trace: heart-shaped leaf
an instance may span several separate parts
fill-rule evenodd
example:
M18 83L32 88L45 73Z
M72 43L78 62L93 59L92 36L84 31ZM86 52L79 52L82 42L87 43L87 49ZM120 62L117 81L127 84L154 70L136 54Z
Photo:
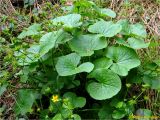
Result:
M39 53L41 57L42 56L45 54L51 49L59 44L62 44L70 40L71 38L71 36L66 32L60 29L59 31L50 32L42 36L40 40L40 49Z
M62 76L67 76L76 74L82 72L91 72L93 70L94 66L92 63L88 62L81 64L78 68L77 66L79 63L81 58L78 54L74 53L71 53L71 54L64 56L59 57L56 65L56 69L59 75Z
M57 24L61 23L65 26L64 27L72 28L80 26L82 23L83 22L79 22L81 18L81 15L79 14L69 14L65 16L61 16L56 18L52 20L53 24L59 25Z
M117 23L121 25L122 27L121 33L124 35L133 36L131 37L135 36L134 37L146 38L147 34L145 27L139 23L135 24L129 24L129 21L125 19L123 20L119 20Z
M115 24L111 21L105 22L107 21L99 21L94 24L90 26L89 25L88 31L92 33L97 33L102 35L106 37L113 37L114 36L121 31L122 28L120 24Z
M94 35L89 34L85 35L80 35L73 38L69 43L70 46L72 50L78 53L79 55L84 56L91 56L94 52L94 50L97 50L105 48L107 45L107 41L104 39L99 36L101 35Z
M90 78L94 78L99 82L92 82L88 84L87 89L87 90L91 97L97 100L103 100L108 99L112 97L118 93L120 91L121 87L121 81L118 75L111 71L112 70L101 69L100 70L96 70L91 73L88 77Z
M131 37L132 38L127 38L129 39L125 40L122 38L117 38L116 41L118 44L126 46L134 49L138 49L147 48L148 47L150 43L148 42L149 43L145 43L145 41L141 38L137 39L139 38L135 38Z
M50 50L55 47L55 48L60 44L62 44L72 39L71 35L64 31L60 29L60 30L47 33L41 37L39 44L35 45L32 45L28 50L27 48L27 53L28 53L25 57L25 59L20 59L19 61L19 65L27 65L38 61L38 59L45 55L45 54L49 52L49 50Z
M133 49L123 46L118 46L120 47L109 47L106 53L106 56L114 61L113 62L113 63L110 69L114 72L118 74L118 75L125 76L127 75L129 70L136 67L140 65L140 61L137 54L136 53Z

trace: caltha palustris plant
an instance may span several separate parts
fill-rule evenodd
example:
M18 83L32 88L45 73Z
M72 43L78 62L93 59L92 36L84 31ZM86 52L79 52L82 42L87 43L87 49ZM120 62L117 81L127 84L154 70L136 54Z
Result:
M37 112L39 117L45 119L71 119L91 118L96 118L105 119L109 118L120 119L133 113L132 105L127 102L120 102L120 96L125 96L119 91L123 90L122 80L126 77L131 69L138 67L141 63L135 50L148 47L149 43L145 43L144 40L147 34L145 28L140 24L131 24L126 20L115 21L116 13L110 9L98 7L96 4L91 1L83 0L73 2L73 5L69 6L63 6L62 9L66 15L54 18L50 20L47 20L39 24L35 23L28 28L22 31L18 37L18 39L33 39L36 41L30 45L30 43L27 48L22 48L14 53L20 66L24 68L19 72L20 78L20 82L29 84L29 88L19 90L15 107L15 111L17 115L24 115L30 112L30 114ZM51 28L53 29L46 29Z

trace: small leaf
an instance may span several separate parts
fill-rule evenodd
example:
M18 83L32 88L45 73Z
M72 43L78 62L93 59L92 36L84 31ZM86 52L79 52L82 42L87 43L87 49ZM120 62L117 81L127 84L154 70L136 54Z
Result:
M0 96L3 95L3 94L7 89L8 84L7 83L0 86Z
M112 109L108 104L104 106L99 110L98 115L100 120L110 120L111 119L112 120Z
M77 114L73 114L72 117L72 119L69 119L67 120L73 120L73 119L76 120L81 120L81 117Z
M80 108L84 107L86 103L86 99L83 97L77 97L75 93L70 92L66 92L68 93L65 93L63 97L68 100L73 108L72 109L76 108Z
M124 110L114 110L112 114L112 117L115 119L120 119L124 117L125 117L126 113Z
M59 75L62 76L67 76L76 74L82 72L91 72L93 70L94 66L92 63L88 62L81 64L78 68L77 66L79 63L81 58L78 54L74 53L71 53L71 54L64 56L59 57L56 65L56 69Z
M118 20L120 21L116 22L122 26L122 29L120 33L124 35L130 35L130 28L129 21L125 19L121 19L123 20Z
M100 15L105 16L112 17L110 18L115 18L116 16L116 14L113 10L109 9L103 8L99 10Z
M121 87L121 81L118 75L109 70L103 69L99 69L101 70L96 70L91 73L88 77L90 78L94 78L99 82L92 82L88 84L87 89L87 90L91 97L97 100L103 100L108 99L114 96L120 91Z
M134 24L130 25L130 30L131 34L139 37L146 38L147 34L146 30L145 30L144 26L138 23L136 24Z
M31 108L35 100L38 96L38 93L31 90L19 90L18 93L18 97L15 107L15 112L18 116L18 114L24 115L31 110Z
M85 72L89 73L93 70L94 66L93 64L89 62L86 62L82 64L78 67L80 73L81 72Z
M94 50L97 50L102 49L106 47L107 47L107 41L104 39L100 38L100 36L98 35L94 35L88 34L86 35L80 35L72 39L69 43L70 46L72 50L76 52L82 56L91 56L94 52Z
M160 90L160 77L154 77L149 75L145 75L143 78L143 82L146 84L148 84L151 88L152 89Z
M58 25L58 23L62 23L64 26L65 27L71 28L78 27L83 23L81 22L79 22L81 18L81 15L79 14L69 14L65 16L61 16L54 19L51 21L55 24Z
M127 39L129 40L127 40L131 48L136 49L147 48L148 47L150 43L145 43L143 39L129 38Z
M113 63L111 59L107 58L103 57L105 58L100 58L96 60L92 63L94 63L94 70L104 69L108 69L112 64Z
M152 115L152 111L148 109L138 109L136 112L137 117L138 116L140 116L142 117L137 120L150 120L150 119ZM144 118L143 119L143 117L144 117ZM147 117L149 118L146 118Z
M137 37L146 38L147 34L146 30L143 25L142 25L138 23L136 24L132 24L130 25L128 20L124 19L123 20L119 20L117 23L121 25L122 27L121 33L124 35L132 36Z
M51 119L54 120L62 120L63 118L61 114L57 114Z
M114 36L121 31L122 28L120 24L115 24L111 21L105 22L107 21L99 21L94 24L90 26L89 25L88 31L92 33L97 33L102 35L106 37L113 37Z
M36 35L40 33L39 31L41 30L41 24L38 24L36 23L30 26L30 27L25 30L23 30L23 32L19 34L18 38L21 39L22 39L28 36Z
M114 61L113 62L113 63L111 67L109 68L114 72L118 74L118 75L125 76L127 75L129 70L136 67L140 65L140 61L137 54L136 53L133 49L123 46L118 46L120 47L109 47L106 53L106 56Z

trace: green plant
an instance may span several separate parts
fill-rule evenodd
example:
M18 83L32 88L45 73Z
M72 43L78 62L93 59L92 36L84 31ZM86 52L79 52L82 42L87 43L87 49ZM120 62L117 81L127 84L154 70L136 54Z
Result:
M24 68L16 75L20 75L20 79L21 83L26 83L30 85L25 87L28 89L19 90L17 98L18 98L17 102L15 106L15 111L17 115L24 115L29 112L34 114L36 112L40 114L39 117L42 119L80 119L80 114L83 119L87 117L81 112L85 111L97 114L93 118L99 117L101 119L107 119L106 117L113 119L120 119L125 117L127 118L134 113L134 106L136 103L136 99L132 99L126 100L125 96L123 92L126 87L122 81L127 78L132 69L138 67L141 63L136 52L137 49L146 48L150 44L143 42L147 35L146 31L143 25L139 24L131 24L126 20L122 20L116 21L111 19L116 18L116 13L110 9L108 9L97 7L95 3L86 0L80 1L79 0L74 2L74 6L65 7L61 8L66 12L67 15L57 17L49 21L48 24L44 23L39 24L35 23L21 33L18 37L18 39L23 39L27 38L34 39L34 43L26 45L25 48L20 49L14 54L18 60L18 64ZM46 26L53 29L42 30Z

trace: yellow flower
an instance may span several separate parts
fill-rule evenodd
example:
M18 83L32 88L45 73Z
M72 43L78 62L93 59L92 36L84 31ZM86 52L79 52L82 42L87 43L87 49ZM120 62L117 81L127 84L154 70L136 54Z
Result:
M59 100L58 95L53 95L51 100L54 102L60 101Z

